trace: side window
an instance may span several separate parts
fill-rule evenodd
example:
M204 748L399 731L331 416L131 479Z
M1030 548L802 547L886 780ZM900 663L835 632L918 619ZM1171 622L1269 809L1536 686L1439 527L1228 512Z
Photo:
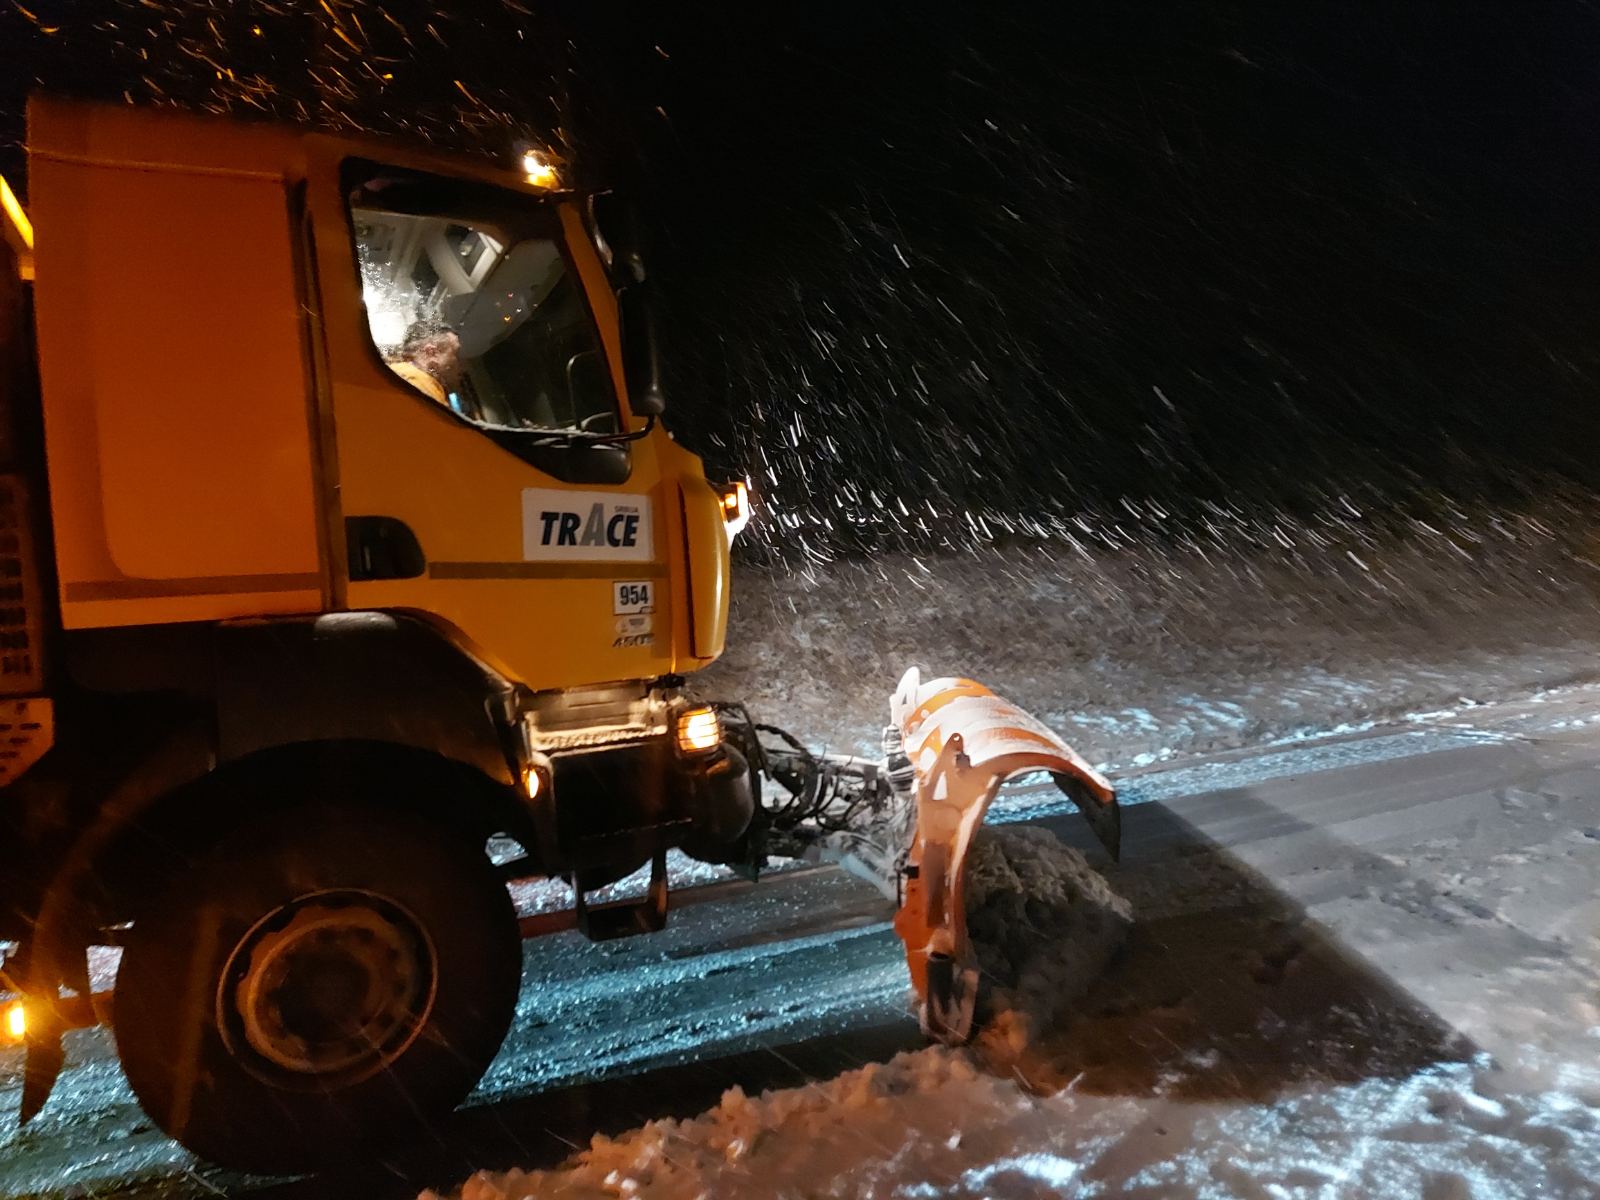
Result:
M359 179L348 195L371 338L395 376L419 393L488 430L619 432L617 406L603 349L578 280L565 259L552 219L535 200L474 184L395 172Z

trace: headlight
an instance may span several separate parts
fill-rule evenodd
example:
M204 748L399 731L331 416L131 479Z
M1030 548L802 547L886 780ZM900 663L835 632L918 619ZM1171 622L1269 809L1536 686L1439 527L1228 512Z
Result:
M679 750L686 754L703 753L717 748L723 739L718 713L712 707L698 707L684 711L677 719L677 742Z

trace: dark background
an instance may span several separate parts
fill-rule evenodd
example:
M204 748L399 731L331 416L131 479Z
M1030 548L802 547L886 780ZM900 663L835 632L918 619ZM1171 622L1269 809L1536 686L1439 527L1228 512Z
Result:
M761 534L768 549L940 544L960 513L984 514L990 534L1134 512L1144 531L1191 526L1218 512L1516 504L1542 491L1600 485L1600 256L1595 235L1600 152L1600 13L1593 4L1303 0L1292 3L870 3L773 6L751 3L232 3L222 0L3 1L6 68L0 105L0 170L20 175L21 102L29 86L419 136L506 157L520 136L553 143L585 183L615 182L644 199L655 234L653 271L666 301L673 427L721 473L749 475L769 509Z

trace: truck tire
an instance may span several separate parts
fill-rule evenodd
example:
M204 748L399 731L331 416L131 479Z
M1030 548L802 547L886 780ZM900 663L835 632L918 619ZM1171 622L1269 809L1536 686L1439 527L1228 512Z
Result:
M154 1122L188 1149L223 1166L269 1173L311 1171L367 1147L403 1139L455 1107L476 1083L499 1048L514 1013L521 975L520 935L509 895L479 847L422 819L380 810L350 809L284 812L240 830L192 861L137 914L115 985L114 1022L119 1054L132 1089Z

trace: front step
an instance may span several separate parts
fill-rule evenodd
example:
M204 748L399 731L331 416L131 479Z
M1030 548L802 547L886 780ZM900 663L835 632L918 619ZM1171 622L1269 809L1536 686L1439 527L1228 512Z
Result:
M669 898L665 851L658 851L652 859L650 880L644 896L636 900L620 900L594 905L588 904L583 891L575 889L575 911L577 928L591 941L603 941L663 930L667 922Z

